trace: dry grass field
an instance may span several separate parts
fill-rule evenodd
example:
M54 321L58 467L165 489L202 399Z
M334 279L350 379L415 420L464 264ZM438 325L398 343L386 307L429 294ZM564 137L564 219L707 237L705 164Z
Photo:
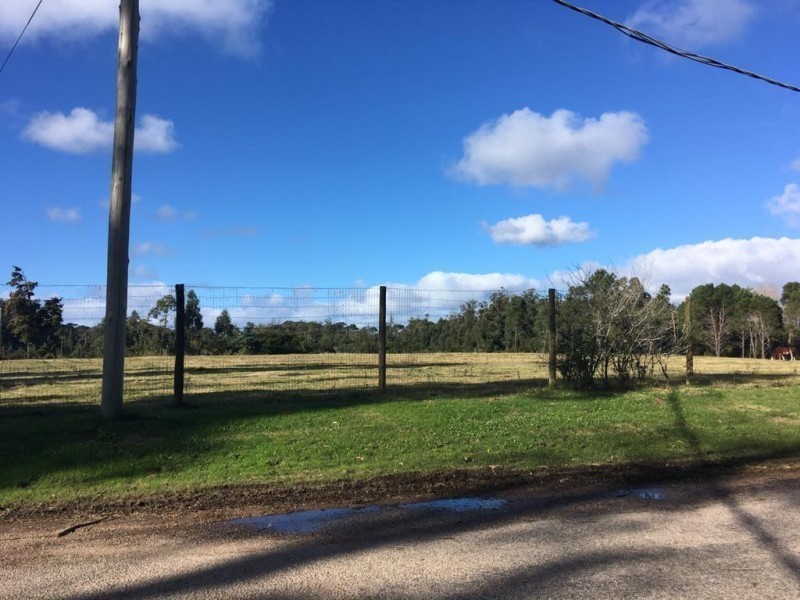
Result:
M376 389L378 377L378 356L363 354L314 354L316 355L192 356L186 358L185 392L188 398L221 397L227 394L270 392L317 392ZM457 386L464 389L492 384L503 384L521 389L544 386L547 380L546 356L541 354L515 353L470 354L464 353L432 353L428 354L393 354L388 357L387 386L402 389L434 389L441 386ZM39 403L97 403L100 396L102 369L102 359L36 359L28 360L0 361L0 405ZM695 373L698 384L721 386L800 385L800 361L779 361L731 358L695 357ZM126 363L125 402L165 399L172 395L174 358L166 356L128 358ZM685 381L683 356L670 358L668 371L673 384ZM655 386L666 382L660 373L654 373L652 381Z
M388 393L377 394L377 356L333 355L188 357L186 379L186 410L176 410L171 399L173 357L132 358L127 361L124 419L112 423L102 420L99 409L102 364L100 360L40 360L0 361L0 509L88 498L132 498L219 486L286 485L412 475L427 482L428 474L467 469L498 469L526 473L552 469L664 467L668 465L718 465L735 468L800 458L800 403L797 399L800 363L784 361L696 358L696 383L686 388L682 357L675 357L670 364L671 387L660 377L639 388L597 393L547 388L546 365L541 354L426 354L389 356Z

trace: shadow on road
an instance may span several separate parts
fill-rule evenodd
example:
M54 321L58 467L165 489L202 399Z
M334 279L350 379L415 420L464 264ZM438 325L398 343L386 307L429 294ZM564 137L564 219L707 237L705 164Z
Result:
M681 512L721 499L749 538L778 562L794 582L800 582L797 556L767 526L780 530L780 523L764 523L741 507L725 486L725 478L709 472L698 494L680 496L662 503L636 501L633 497L622 497L606 486L548 494L516 495L507 509L466 513L384 511L314 536L276 538L278 546L171 577L157 579L138 585L121 587L93 595L73 596L88 599L157 598L180 594L217 597L241 586L258 585L260 598L320 598L320 591L296 589L289 593L270 588L271 580L303 572L304 568L329 566L331 560L372 563L364 558L370 552L390 553L443 540L453 540L470 533L482 536L487 557L514 540L513 526L521 521L536 524L535 534L542 543L564 549L555 556L530 556L524 566L478 573L469 581L460 581L447 592L431 590L416 597L455 600L490 598L564 597L565 590L582 591L570 586L589 577L614 572L630 579L609 584L620 596L685 595L674 572L683 564L701 564L709 561L709 552L719 552L714 546L715 531L703 532L709 539L707 547L695 548L649 543L647 527L640 524L642 510ZM587 540L580 523L608 521L614 529L627 528L641 541L626 548L605 546L602 540ZM235 539L263 535L247 529L224 530L223 534ZM781 483L777 491L789 499L797 492L793 481ZM676 402L676 415L691 436L691 429ZM633 573L646 573L646 585L634 578ZM411 594L388 594L384 597L411 597ZM595 597L584 589L580 597ZM565 520L576 527L563 527Z
M712 479L709 483L709 488L717 498L724 502L741 526L759 541L762 547L771 553L796 580L800 583L800 559L775 536L770 533L765 525L761 523L757 517L744 510L727 490ZM700 440L687 421L679 394L673 390L668 396L668 401L674 415L676 425L695 456L698 462L703 462L703 453Z

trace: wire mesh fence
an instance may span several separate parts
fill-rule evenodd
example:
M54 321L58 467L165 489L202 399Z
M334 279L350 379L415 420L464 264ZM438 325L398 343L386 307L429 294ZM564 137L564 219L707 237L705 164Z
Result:
M513 294L502 291L468 290L422 290L410 288L388 288L387 293L387 310L390 316L387 326L387 385L394 387L425 384L432 386L461 386L507 382L528 382L547 376L545 323L540 313L545 309L544 298L531 292Z
M184 390L188 400L223 399L232 393L308 392L376 389L379 384L381 347L380 288L333 288L221 287L186 285L186 300L183 307L186 333ZM546 376L544 317L543 298L531 291L515 293L479 290L424 290L398 287L385 290L385 384L394 388L425 386L488 384L494 382L529 382ZM101 388L105 286L41 285L36 288L38 313L45 313L49 298L59 298L59 324L32 337L24 340L10 323L16 309L6 296L0 333L0 403L34 402L99 402ZM169 398L172 394L175 359L175 288L168 286L129 286L124 401Z

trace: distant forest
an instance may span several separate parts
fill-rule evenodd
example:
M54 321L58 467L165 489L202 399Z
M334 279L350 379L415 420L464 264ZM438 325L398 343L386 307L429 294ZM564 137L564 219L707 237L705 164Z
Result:
M434 320L424 317L387 325L387 351L397 353L438 352L539 352L547 350L548 298L532 290L514 294L500 289L484 300L468 300L450 315ZM692 346L696 354L767 358L775 346L795 346L800 316L800 282L785 283L779 301L738 285L707 284L696 287L691 294ZM340 322L288 321L271 324L248 323L238 328L226 309L210 324L204 323L199 298L193 290L187 291L185 311L188 354L203 355L240 354L377 353L378 329ZM63 322L63 301L58 296L42 300L36 297L37 282L28 280L20 267L13 267L7 297L0 300L0 358L102 357L103 323L90 327ZM615 298L608 290L622 289L635 291L638 306L657 302L666 309L658 313L664 335L659 334L657 342L672 350L685 347L684 331L686 303L672 305L668 286L664 286L652 297L635 278L627 279L601 269L585 276L581 282L571 286L557 304L560 349L574 341L577 331L591 331L594 337L600 336L595 324L588 323L589 307L602 307L602 298ZM171 325L176 307L175 297L165 294L145 316L133 311L127 319L126 347L128 356L174 353L175 333Z

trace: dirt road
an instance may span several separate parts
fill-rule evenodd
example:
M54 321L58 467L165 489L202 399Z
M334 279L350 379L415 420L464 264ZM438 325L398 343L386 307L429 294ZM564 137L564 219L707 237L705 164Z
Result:
M795 471L765 475L625 488L594 485L556 491L522 488L491 496L492 503L407 506L362 509L325 522L272 519L259 523L268 529L228 522L229 517L258 515L258 507L211 513L134 514L110 518L60 537L56 533L81 522L73 516L44 522L39 518L0 524L0 598L118 599L125 598L391 598L414 599L537 598L800 598L800 478ZM298 522L307 524L293 529L319 529L302 533L289 533ZM310 517L339 515L328 511Z

